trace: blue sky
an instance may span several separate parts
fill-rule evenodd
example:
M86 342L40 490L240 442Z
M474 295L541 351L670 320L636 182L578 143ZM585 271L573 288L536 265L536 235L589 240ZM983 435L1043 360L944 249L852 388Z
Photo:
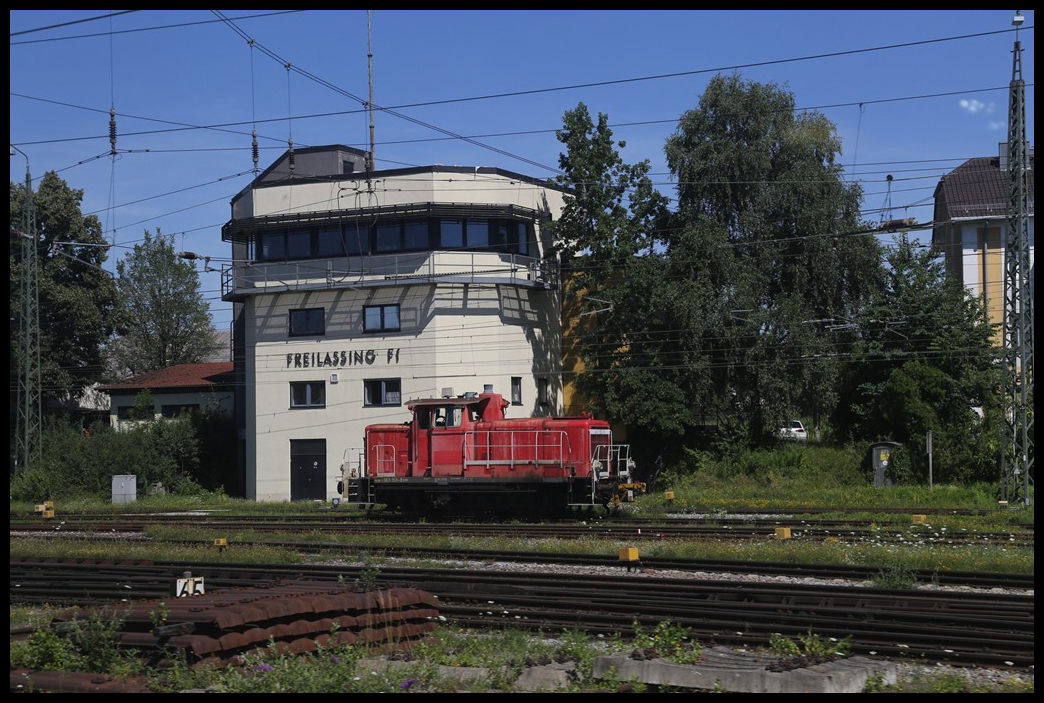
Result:
M650 161L654 179L669 196L675 191L663 157L663 146L684 111L695 108L710 77L737 71L745 80L777 84L793 93L798 108L820 111L837 126L847 178L863 183L865 216L869 221L905 217L931 221L933 191L941 176L969 158L994 155L1007 136L1008 88L1011 77L1015 10L703 11L405 11L371 11L374 104L385 109L374 116L377 168L436 164L498 167L536 177L555 177L561 145L555 137L564 113L583 101L593 114L606 113L627 162ZM51 169L84 194L83 211L99 216L116 257L125 255L146 229L176 235L177 248L220 259L231 257L219 229L230 217L229 200L253 178L250 131L259 132L261 170L285 151L289 138L298 147L337 143L368 148L368 118L360 103L368 97L367 11L181 10L158 11L12 10L10 14L10 142L27 155L34 182ZM1027 107L1027 136L1033 145L1033 10L1025 11L1020 32ZM232 307L220 300L220 276L201 275L216 327L228 329ZM24 183L27 160L12 150L10 180ZM110 155L109 109L117 112L117 156Z

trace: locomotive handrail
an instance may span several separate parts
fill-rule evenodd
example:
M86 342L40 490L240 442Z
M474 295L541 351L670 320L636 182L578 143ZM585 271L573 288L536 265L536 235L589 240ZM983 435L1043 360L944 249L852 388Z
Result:
M378 476L395 476L395 446L391 444L374 444L369 448L373 455L372 459L373 475ZM369 469L371 463L368 456L367 469Z
M606 470L598 472L600 478L608 478L612 476L617 476L621 478L630 478L630 444L607 444L605 445L595 445L591 462L604 462Z
M463 449L465 466L481 466L504 465L508 466L529 465L564 465L572 454L567 432L541 429L512 429L469 430L465 432ZM489 438L494 437L501 438L507 436L507 441L502 444L493 444ZM541 442L541 435L550 436L548 441ZM476 455L484 451L487 456L483 459ZM478 435L485 435L485 441L480 443ZM531 442L518 441L528 437L532 438ZM502 456L506 449L508 456Z
M344 450L341 465L342 474L344 478L357 478L365 475L365 451L358 447L349 447Z

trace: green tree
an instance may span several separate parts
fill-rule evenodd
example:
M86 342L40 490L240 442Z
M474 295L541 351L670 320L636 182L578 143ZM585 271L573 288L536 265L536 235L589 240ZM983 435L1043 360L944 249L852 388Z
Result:
M851 401L839 407L835 423L849 438L864 441L888 439L904 443L909 449L915 476L923 481L927 476L927 458L924 452L926 433L933 432L933 472L947 482L990 481L996 479L1001 426L999 348L993 344L994 327L988 322L982 301L971 296L959 282L946 275L942 259L935 250L918 248L905 233L898 236L895 247L888 256L884 286L857 319L860 336L857 360L849 366L845 381L845 397Z
M844 182L839 157L841 143L831 122L818 113L795 114L794 96L773 84L745 82L735 75L712 78L696 109L684 113L665 147L668 164L678 183L678 214L666 250L681 277L688 271L703 301L694 300L689 307L703 311L697 353L710 357L712 371L695 401L716 410L720 422L744 417L751 439L766 438L792 413L811 414L816 421L829 415L837 401L839 338L822 334L822 321L849 320L879 285L880 251L873 237L854 235L861 227L857 216L862 190Z
M202 298L198 273L192 264L179 259L175 253L173 237L157 232L155 236L146 231L142 242L136 245L131 253L117 263L119 298L119 319L121 336L112 343L112 356L120 372L135 375L177 364L204 362L219 346L212 329L208 303Z
M72 189L55 173L49 171L43 176L33 197L36 224L42 397L45 414L53 414L69 407L86 387L105 378L104 345L112 332L117 293L112 276L103 270L108 249L98 217L92 215L84 216L80 209L84 191ZM18 359L17 321L22 317L20 288L23 274L20 245L12 241L10 262L11 360ZM10 227L21 231L27 196L25 184L10 184Z
M662 315L649 319L656 302L669 294L663 285L664 259L658 254L657 227L666 215L666 198L655 189L649 177L650 163L625 164L618 152L626 143L615 141L605 113L595 122L583 102L574 109L566 112L558 138L567 150L559 159L563 174L557 182L567 190L564 209L553 229L556 245L563 266L566 304L573 303L580 323L568 332L567 342L582 369L575 378L575 386L585 400L586 408L605 418L653 433L647 437L679 433L688 423L689 406L676 376L667 366L673 362L656 333Z

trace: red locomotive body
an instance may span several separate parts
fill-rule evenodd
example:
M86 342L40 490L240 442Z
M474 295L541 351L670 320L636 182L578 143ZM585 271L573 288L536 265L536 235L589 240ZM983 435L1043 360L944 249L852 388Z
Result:
M512 508L524 512L554 512L570 507L614 506L645 489L643 484L631 482L632 463L628 445L613 444L609 423L587 416L507 419L504 414L509 404L500 394L489 392L464 396L408 401L413 420L404 424L375 424L365 428L365 449L349 458L342 467L344 496L348 503L367 505L381 503L392 509L419 511L446 506L502 512Z

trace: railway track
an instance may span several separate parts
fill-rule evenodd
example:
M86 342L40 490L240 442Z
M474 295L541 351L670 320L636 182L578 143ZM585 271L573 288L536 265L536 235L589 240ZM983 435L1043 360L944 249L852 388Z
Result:
M647 541L654 540L704 540L774 538L777 528L788 527L791 537L810 540L898 542L913 540L937 544L971 543L988 544L1033 543L1033 530L1025 528L1002 532L985 532L939 528L924 524L865 527L849 521L815 522L771 519L723 524L688 523L675 524L665 521L642 523L599 522L561 524L473 523L432 523L376 522L326 517L266 519L180 515L176 516L126 516L103 518L71 516L52 519L11 519L10 531L25 532L55 530L137 532L156 526L181 526L187 523L193 527L261 532L322 532L328 534L424 535L431 537L449 536L530 539L559 539L612 538Z
M633 634L635 622L648 629L665 619L687 628L692 636L707 644L766 646L773 632L796 638L811 631L823 637L851 638L852 652L949 664L1024 667L1033 666L1033 597L1007 594L893 590L661 578L630 572L612 576L596 574L518 573L470 569L419 569L382 566L378 575L360 566L287 566L258 564L214 565L179 562L126 562L79 559L11 559L11 602L98 605L169 599L173 582L187 571L206 580L208 592L248 584L255 587L279 579L362 583L374 578L379 588L416 588L438 596L440 616L465 627L508 627L545 631L571 629L600 633Z
M456 548L389 547L339 542L255 541L236 540L233 547L274 547L290 549L303 554L353 553L367 557L457 560L476 562L504 562L623 568L618 557L592 554L479 550ZM647 572L679 571L721 573L742 573L751 575L840 579L863 582L875 579L883 570L877 567L781 562L764 562L646 557L639 560L639 566ZM908 573L920 584L985 588L1033 589L1034 575L963 571L941 571L937 570L912 570ZM148 542L208 546L197 540L184 540L148 538ZM86 533L62 535L65 540L96 540L105 536ZM122 533L118 539L127 539Z

